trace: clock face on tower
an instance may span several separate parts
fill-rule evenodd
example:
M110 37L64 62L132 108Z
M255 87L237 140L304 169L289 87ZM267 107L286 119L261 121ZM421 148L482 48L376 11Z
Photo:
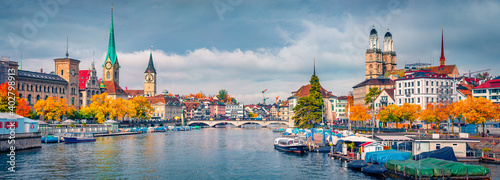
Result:
M107 70L108 68L108 70L111 69L112 65L111 66L111 62L108 61L105 66Z
M74 68L71 72L72 76L75 76L76 74Z
M153 80L153 76L151 74L147 74L145 77L145 81L148 82L152 82Z

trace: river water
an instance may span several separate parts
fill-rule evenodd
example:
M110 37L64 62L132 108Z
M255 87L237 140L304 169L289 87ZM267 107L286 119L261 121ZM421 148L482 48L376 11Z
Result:
M268 129L235 129L209 128L198 130L109 137L99 137L95 143L63 144L42 144L43 148L16 152L16 173L7 172L8 158L4 152L0 158L0 179L146 179L283 179L347 179L345 180L378 179L346 168L346 164L338 160L330 159L327 154L311 153L302 156L278 151L273 148L273 140L281 135L272 132ZM485 165L491 169L495 177L500 177L500 165Z

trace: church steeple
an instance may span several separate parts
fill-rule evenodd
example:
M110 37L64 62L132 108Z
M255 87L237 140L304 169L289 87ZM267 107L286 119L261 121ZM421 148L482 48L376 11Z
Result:
M314 57L313 70L313 75L317 75L315 73L315 59Z
M440 66L444 66L445 64L446 58L445 60L444 51L444 42L443 38L444 34L444 28L443 26L442 33L442 38L441 51L441 55L439 60L440 62Z
M117 58L115 46L114 30L113 19L113 4L111 7L111 19L110 32L108 48L108 51L106 59L108 59L108 57L111 61L113 66L114 66L117 60Z
M155 71L152 55L152 49L150 49L150 53L149 62L147 67L145 73L155 73L156 75L156 69Z

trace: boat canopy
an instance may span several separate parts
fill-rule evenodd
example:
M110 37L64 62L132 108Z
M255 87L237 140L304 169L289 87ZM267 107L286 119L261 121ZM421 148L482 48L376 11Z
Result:
M386 168L393 171L395 170L402 173L404 170L405 174L412 176L419 175L426 177L438 177L445 176L467 176L467 172L469 176L484 176L491 172L489 169L478 165L473 165L450 161L438 159L431 158L427 158L419 161L408 159L403 161L393 160L388 161L385 165Z
M410 154L409 152L405 152L393 150L385 150L387 151L383 151L369 152L367 153L365 159L367 162L371 162L380 164L384 164L388 161L393 160L400 160L400 161L409 159L410 158Z
M349 137L345 137L338 140L342 140L346 142L375 142L375 140L364 137L351 136L347 136Z
M452 147L445 147L440 149L432 151L420 153L419 155L415 155L415 160L419 160L428 158L432 158L445 160L452 161L457 161L457 159L454 152Z

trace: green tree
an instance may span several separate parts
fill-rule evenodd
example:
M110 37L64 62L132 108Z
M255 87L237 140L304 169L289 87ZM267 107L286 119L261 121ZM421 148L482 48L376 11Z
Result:
M68 115L67 115L69 119L82 119L82 117L80 113L80 112L75 109L71 108L73 109L69 110Z
M382 91L377 88L378 87L372 87L374 88L370 88L368 94L366 95L364 101L365 99L365 105L367 105L372 102L372 100L378 96L381 92ZM369 109L372 109L371 105L370 104Z
M302 128L312 128L316 124L321 122L322 118L322 113L323 101L322 96L320 90L321 86L318 78L314 73L311 78L310 83L311 87L309 91L309 95L305 97L301 97L298 102L296 107L294 109L295 116L293 118L297 127Z
M219 95L218 93L217 97L221 102L225 99L228 94L227 90L223 89L219 90Z

